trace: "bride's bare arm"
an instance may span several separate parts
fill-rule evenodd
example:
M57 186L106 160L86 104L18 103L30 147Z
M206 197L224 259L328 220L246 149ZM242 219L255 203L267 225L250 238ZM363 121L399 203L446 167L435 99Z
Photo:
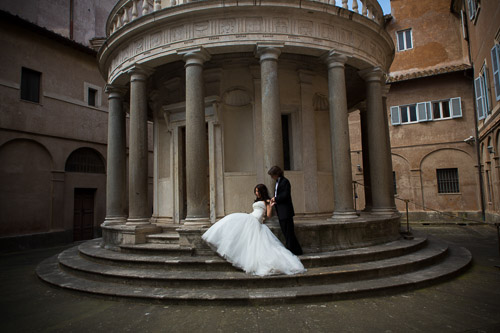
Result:
M267 208L266 217L269 218L270 218L272 213L272 206L270 202L266 201L266 210Z

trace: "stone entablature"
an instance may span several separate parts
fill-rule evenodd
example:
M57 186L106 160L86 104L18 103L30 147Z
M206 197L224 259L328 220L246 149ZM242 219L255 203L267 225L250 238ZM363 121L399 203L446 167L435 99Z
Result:
M103 75L110 82L124 83L127 79L126 72L133 64L146 63L150 66L180 60L179 50L202 46L212 55L233 52L253 52L257 43L265 42L282 45L282 53L290 53L320 56L333 49L339 52L350 56L347 63L359 69L377 66L387 70L393 58L394 46L392 41L378 21L347 9L315 1L295 1L273 0L254 5L254 1L227 2L222 7L219 1L201 1L149 11L120 26L109 30L110 36L100 51L99 58ZM108 24L116 19L112 12ZM115 9L124 5L120 2ZM197 13L193 21L193 12Z

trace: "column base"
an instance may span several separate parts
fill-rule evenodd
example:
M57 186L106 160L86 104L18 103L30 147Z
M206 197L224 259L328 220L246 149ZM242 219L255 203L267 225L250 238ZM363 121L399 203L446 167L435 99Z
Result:
M127 220L127 217L125 216L119 216L109 217L107 216L104 221L101 225L102 226L116 225L121 224L125 224Z
M139 218L128 218L126 222L126 225L129 226L138 226L149 225L150 223L150 218L146 217L143 217Z
M372 207L370 213L374 215L393 215L398 213L398 211L396 207L378 208Z
M359 217L359 215L353 210L354 211L340 212L334 212L332 216L327 220L334 221L348 219L355 219Z
M183 228L195 228L210 227L211 223L209 217L203 217L199 218L191 217L187 217L186 219L182 221L183 225Z

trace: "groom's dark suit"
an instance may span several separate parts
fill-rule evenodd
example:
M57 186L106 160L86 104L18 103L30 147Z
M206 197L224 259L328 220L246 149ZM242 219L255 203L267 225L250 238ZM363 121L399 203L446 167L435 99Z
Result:
M286 248L296 255L299 255L303 253L300 245L295 235L293 216L295 215L291 195L291 186L289 180L284 177L280 177L277 182L278 182L275 198L276 205L275 205L281 229L285 237L286 243Z

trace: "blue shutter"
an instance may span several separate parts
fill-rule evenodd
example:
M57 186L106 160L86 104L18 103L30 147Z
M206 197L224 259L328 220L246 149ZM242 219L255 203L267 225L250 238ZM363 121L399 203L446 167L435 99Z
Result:
M394 125L400 125L401 123L400 115L399 111L399 107L398 106L394 106L390 108L391 116L391 124Z
M451 113L452 118L458 118L462 117L461 98L459 97L455 98L450 98Z
M468 0L469 13L469 17L471 21L475 16L475 5L474 0Z
M476 106L478 119L480 120L485 118L485 114L482 91L483 93L482 82L482 77L480 76L476 78L474 83L475 87Z
M495 44L493 48L491 50L492 66L493 72L493 79L495 88L495 92L496 100L500 100L500 46L499 44Z

